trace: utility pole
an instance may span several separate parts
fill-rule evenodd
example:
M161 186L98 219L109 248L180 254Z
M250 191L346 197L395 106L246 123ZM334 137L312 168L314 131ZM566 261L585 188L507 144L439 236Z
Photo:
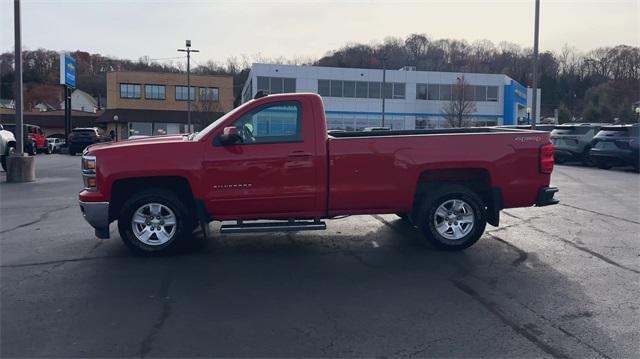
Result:
M190 70L190 52L199 52L199 50L191 49L191 40L186 40L186 49L177 49L178 52L187 52L187 100L188 106L187 119L187 123L188 131L191 132L191 101ZM195 89L194 91L194 98L195 96Z
M23 109L23 80L21 44L21 25L20 0L14 0L14 9L15 63L15 128L16 146L14 154L7 157L7 173L6 182L30 182L35 181L35 156L25 156L24 151L24 132Z
M537 75L538 49L539 27L539 18L540 0L535 0L535 16L534 35L533 70L533 76L532 85L533 89L532 100L533 101L532 108L532 112L533 118L531 123L532 129L536 129L537 109Z
M385 92L386 86L386 60L387 56L386 51L384 54L383 52L382 63L382 87L381 91L382 99L382 118L381 127L385 127L385 100L386 96Z
M18 156L23 156L24 150L23 103L22 97L23 95L23 79L22 64L21 41L21 25L20 4L20 0L14 0L14 24L15 46L15 116L15 131L16 143L15 154Z

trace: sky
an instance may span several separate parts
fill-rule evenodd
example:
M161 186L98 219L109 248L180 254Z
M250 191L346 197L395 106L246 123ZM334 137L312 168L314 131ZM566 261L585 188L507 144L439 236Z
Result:
M23 46L28 49L45 48L58 51L82 50L135 61L142 56L169 61L178 56L176 49L183 47L185 39L191 39L193 48L200 50L193 58L196 63L209 60L222 61L228 57L245 55L251 58L318 58L349 43L379 43L387 36L404 37L412 33L425 33L434 39L444 38L474 40L488 39L496 44L504 40L528 47L533 47L534 0L493 1L489 0L411 1L341 1L267 0L263 1L167 0L22 0ZM640 0L577 0L569 1L541 0L540 25L540 50L559 51L565 43L583 52L597 47L621 44L640 46ZM13 51L13 0L0 0L0 52Z

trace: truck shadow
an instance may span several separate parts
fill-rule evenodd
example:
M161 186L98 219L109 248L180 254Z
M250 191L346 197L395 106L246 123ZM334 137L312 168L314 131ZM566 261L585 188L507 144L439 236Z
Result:
M595 305L582 286L529 253L495 236L487 235L471 248L463 252L452 253L437 251L421 244L419 236L400 220L388 220L361 233L340 229L349 225L347 221L324 233L308 232L260 235L226 235L207 240L200 238L172 256L149 258L128 256L120 242L96 249L96 255L112 255L98 260L73 263L60 268L66 270L51 278L35 278L20 289L25 291L37 284L39 288L52 285L81 294L61 298L43 297L27 302L4 302L4 309L28 312L38 306L62 307L65 315L38 323L26 314L24 323L14 328L3 328L9 346L2 350L7 355L19 353L12 338L46 332L52 342L67 343L71 337L75 343L44 354L55 356L112 356L133 355L194 356L198 355L299 357L303 356L342 357L387 356L495 357L507 355L560 357L606 355L616 357L630 355L616 350L621 347L601 327ZM580 338L587 334L590 340L587 345ZM105 323L90 327L80 323ZM96 338L100 338L106 345L96 345Z

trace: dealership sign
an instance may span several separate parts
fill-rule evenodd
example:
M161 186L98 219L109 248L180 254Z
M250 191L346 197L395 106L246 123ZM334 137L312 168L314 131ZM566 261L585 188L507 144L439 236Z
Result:
M76 60L69 56L61 53L60 56L60 84L70 87L76 88Z

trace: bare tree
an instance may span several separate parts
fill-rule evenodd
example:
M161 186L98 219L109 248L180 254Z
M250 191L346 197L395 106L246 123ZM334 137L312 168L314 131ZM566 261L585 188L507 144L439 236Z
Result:
M207 123L202 123L203 127L214 121L223 111L219 101L219 93L215 93L211 90L207 90L206 92L200 93L196 102L195 103L195 107L196 111L202 113L203 119Z
M476 105L474 100L473 87L466 82L463 77L457 80L456 84L452 86L452 99L443 106L441 110L442 116L446 119L449 126L454 128L459 127L469 127L472 122L472 115L476 110Z

